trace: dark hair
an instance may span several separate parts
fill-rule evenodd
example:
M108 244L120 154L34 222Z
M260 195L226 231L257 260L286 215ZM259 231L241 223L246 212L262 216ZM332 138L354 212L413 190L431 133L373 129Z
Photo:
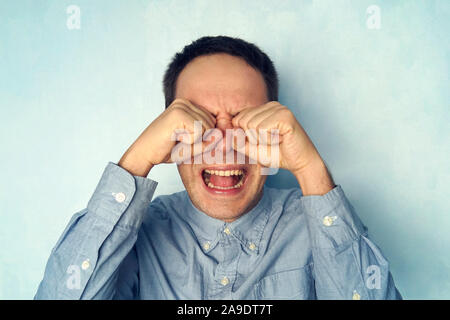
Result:
M199 39L184 47L181 52L176 53L166 70L163 80L163 89L165 97L166 108L172 103L175 98L176 82L179 75L187 64L197 57L219 53L224 53L244 59L249 65L261 73L266 84L268 100L273 101L278 101L278 77L273 63L269 57L260 49L255 45L238 38L234 38L225 36L207 36Z

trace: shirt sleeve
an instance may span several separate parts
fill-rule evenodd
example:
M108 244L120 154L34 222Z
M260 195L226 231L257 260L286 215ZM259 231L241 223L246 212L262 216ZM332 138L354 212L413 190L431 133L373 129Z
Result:
M349 202L340 186L336 187L323 196L304 196L299 199L306 215L308 230L310 235L314 265L313 271L316 290L317 299L398 299L402 298L395 286L389 268L389 264L379 248L369 239L366 228L356 214L354 209Z
M74 215L53 249L46 266L44 277L39 286L35 299L111 299L115 297L118 290L118 277L120 266L125 259L131 252L136 241L138 232L144 216L158 183L146 178L133 176L122 168L110 162L106 167L93 195L88 203L87 208Z

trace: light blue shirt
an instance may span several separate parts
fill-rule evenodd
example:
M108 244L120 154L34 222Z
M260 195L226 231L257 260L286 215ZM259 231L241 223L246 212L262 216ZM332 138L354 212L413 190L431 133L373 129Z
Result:
M147 178L135 177L113 163L109 163L86 209L74 215L52 251L35 299L401 299L389 271L389 263L375 244L368 238L367 231L339 185L323 196L302 196L300 189L279 190L265 186L261 200L251 211L231 223L226 223L208 216L194 207L186 191L158 197L151 202L157 183Z

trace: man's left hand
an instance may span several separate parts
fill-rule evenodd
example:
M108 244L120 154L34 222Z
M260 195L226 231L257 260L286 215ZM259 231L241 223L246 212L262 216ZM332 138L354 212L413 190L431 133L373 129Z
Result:
M298 180L304 194L308 193L315 194L323 194L332 189L334 185L323 161L311 140L293 114L288 108L276 101L272 101L261 106L246 108L239 113L231 120L234 127L242 128L245 131L252 129L257 133L261 130L265 130L269 133L273 130L278 130L279 137L279 141L271 141L271 139L260 139L258 134L253 139L259 148L263 144L279 143L279 167L288 170L294 174ZM246 153L249 157L248 150L248 142L246 142ZM310 190L305 193L305 189Z

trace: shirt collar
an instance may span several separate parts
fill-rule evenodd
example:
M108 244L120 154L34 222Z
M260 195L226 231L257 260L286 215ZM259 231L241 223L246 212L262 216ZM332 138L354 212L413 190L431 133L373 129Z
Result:
M264 229L269 219L271 202L269 194L264 186L262 196L254 208L236 220L230 223L226 223L221 220L213 218L196 208L193 204L186 191L185 194L185 206L187 213L187 221L205 253L213 249L217 244L220 238L221 233L229 232L229 235L233 236L240 241L243 248L248 252L252 254L258 254L260 250L260 244Z

